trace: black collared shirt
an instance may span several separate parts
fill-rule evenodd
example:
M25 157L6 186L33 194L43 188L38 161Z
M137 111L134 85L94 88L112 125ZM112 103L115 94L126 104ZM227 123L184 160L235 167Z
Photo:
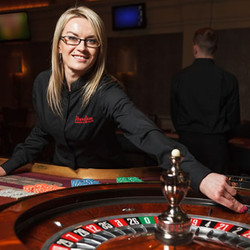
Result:
M179 132L188 132L208 134L224 134L230 132L240 124L240 113L239 96L238 83L235 76L218 67L214 62L214 60L205 58L199 58L194 61L192 65L184 69L173 78L171 85L171 115L175 128Z
M71 91L69 92L66 87L63 88L62 95L63 119L54 114L48 104L46 95L50 74L50 70L39 74L35 81L33 91L33 101L37 117L37 123L31 133L23 144L17 146L13 155L10 160L3 164L3 167L7 173L22 165L34 160L48 142L48 137L52 137L55 142L54 164L58 165L67 166L73 169L82 168L123 168L127 166L126 162L122 155L122 151L115 134L116 128L121 129L125 137L131 141L135 146L147 153L155 156L162 168L169 168L169 157L170 153L173 148L179 148L184 158L182 165L183 169L189 172L191 176L191 183L194 188L198 190L199 183L210 171L195 160L185 147L177 142L165 136L163 132L149 119L141 112L137 109L133 103L128 97L119 84L108 75L104 75L95 93L92 97L88 105L85 109L81 108L82 98L82 89L87 79L81 78L71 85Z

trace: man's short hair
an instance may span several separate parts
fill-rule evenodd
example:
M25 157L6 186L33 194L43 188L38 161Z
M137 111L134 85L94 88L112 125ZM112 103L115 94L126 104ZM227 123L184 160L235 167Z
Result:
M198 46L203 52L210 55L214 55L217 49L218 39L218 37L216 32L214 29L207 27L199 29L194 33L193 40L193 44Z

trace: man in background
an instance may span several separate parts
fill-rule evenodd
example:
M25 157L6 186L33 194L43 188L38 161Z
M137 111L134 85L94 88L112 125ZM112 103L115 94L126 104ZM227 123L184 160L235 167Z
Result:
M214 29L208 28L203 28L196 31L193 38L193 52L195 60L192 64L184 69L173 78L171 85L171 114L173 123L177 133L179 134L180 142L187 146L191 153L202 163L215 172L223 174L228 174L229 157L228 146L228 139L236 128L240 123L240 112L238 83L236 77L215 65L214 56L217 49L218 37Z

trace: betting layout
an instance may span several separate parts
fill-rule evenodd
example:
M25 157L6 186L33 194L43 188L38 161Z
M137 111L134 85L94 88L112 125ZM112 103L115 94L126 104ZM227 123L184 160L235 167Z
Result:
M64 229L53 236L44 244L42 249L58 250L79 249L95 249L100 245L108 240L116 238L119 240L119 236L139 234L154 234L159 214L154 214L134 214L123 216L116 216L80 223ZM232 221L213 218L211 217L199 216L191 215L191 229L194 233L194 239L197 238L223 243L225 245L237 247L239 249L245 249L250 247L250 225L240 223Z

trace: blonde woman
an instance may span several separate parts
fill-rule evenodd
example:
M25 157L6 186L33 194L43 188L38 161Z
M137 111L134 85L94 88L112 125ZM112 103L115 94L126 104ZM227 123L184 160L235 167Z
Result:
M213 173L209 169L197 162L184 146L168 138L141 112L137 109L125 93L119 83L111 76L105 72L106 39L102 21L96 13L86 7L70 8L59 18L54 35L52 51L52 70L40 73L34 82L33 95L33 102L37 117L37 123L23 144L17 146L11 158L0 167L0 177L10 173L15 169L34 160L42 151L45 145L49 143L49 137L55 141L55 150L53 160L53 164L65 166L75 169L80 168L123 168L128 167L120 146L116 138L115 132L117 127L122 130L124 134L132 143L145 152L156 157L160 166L164 169L169 168L169 156L172 149L179 148L183 157L182 166L184 170L190 173L192 187L218 202L237 212L245 212L247 208L232 197L237 193L228 183L225 176Z

